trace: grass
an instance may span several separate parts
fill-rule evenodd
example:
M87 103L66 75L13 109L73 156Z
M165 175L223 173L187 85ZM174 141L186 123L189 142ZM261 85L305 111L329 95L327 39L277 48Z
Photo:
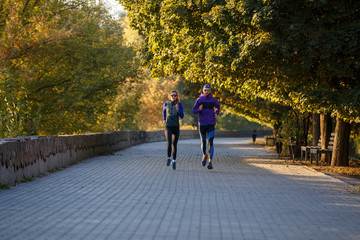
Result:
M360 186L355 186L351 188L350 191L351 193L360 195Z
M9 190L10 188L8 185L0 183L0 189Z
M307 163L308 166L318 171L325 173L331 173L344 175L352 177L356 177L360 179L360 159L355 159L353 158L349 160L349 166L330 166L324 163L320 162L319 161L319 166L314 165L310 165L310 163Z
M24 183L33 181L35 179L34 176L30 177L25 177L24 175L23 179L20 180L21 183ZM63 170L63 169L58 168L54 168L50 170L47 172L52 173L57 172ZM1 189L5 189L7 190L11 188L5 184L0 183L0 191ZM15 184L19 183L20 182L16 181ZM41 177L40 175L39 177Z
M23 183L30 182L34 180L34 177L25 177L25 175L21 181Z
M320 161L319 165L320 166L312 165L308 162L304 164L318 171L325 173L332 173L345 175L350 176L359 177L360 179L360 159L351 158L349 162L349 166L339 167L338 166L332 167L321 163ZM264 142L257 142L256 144L262 145L267 149L271 151L276 153L276 147L272 145L267 145L266 146ZM283 151L281 155L281 156L285 157L284 150L286 153L286 151L283 146Z
M52 173L57 172L63 170L59 168L54 168L52 169L51 169L47 172Z
M341 174L349 176L355 176L360 178L360 167L358 166L353 166L351 165L347 167L333 166L335 167L328 166L324 166L308 165L312 168L322 172L334 173Z
M319 162L319 166L312 164L308 161L309 162L302 161L301 164L304 164L311 168L315 170L339 179L343 181L348 183L349 185L348 191L354 194L360 195L360 159L353 159L355 158L349 160L349 166L339 167L341 166L336 166L332 167L323 162ZM267 149L275 153L276 153L276 147L272 145L265 146L265 143L255 143L263 146ZM287 151L283 149L281 156L284 157L290 157L286 155Z

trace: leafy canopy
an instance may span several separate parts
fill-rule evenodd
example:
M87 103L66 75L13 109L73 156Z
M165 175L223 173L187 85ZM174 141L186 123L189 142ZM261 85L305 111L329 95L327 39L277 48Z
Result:
M207 82L212 83L218 91L241 101L230 101L240 110L245 101L250 104L258 99L302 112L317 112L324 111L339 115L349 121L359 122L360 96L359 64L360 6L359 1L313 0L292 1L288 0L197 0L182 1L172 0L154 1L146 0L140 1L120 0L127 10L132 25L143 37L145 42L141 50L144 63L151 68L153 75L158 76L182 74L189 83Z
M0 137L13 137L19 135L48 134L68 134L92 131L100 115L107 111L110 103L117 93L118 86L137 77L138 71L138 65L135 51L130 47L125 45L123 38L123 30L120 20L112 18L100 2L94 0L88 1L74 0L70 1L6 0L0 3L0 59L1 83L0 100L2 123ZM17 119L17 131L9 130L13 119Z

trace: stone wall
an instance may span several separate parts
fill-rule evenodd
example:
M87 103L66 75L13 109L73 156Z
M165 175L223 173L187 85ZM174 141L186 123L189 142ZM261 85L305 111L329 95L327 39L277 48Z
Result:
M48 136L44 137L40 136L23 137L7 139L0 139L0 183L12 185L26 177L35 177L40 176L53 169L62 168L91 157L107 154L135 145L148 142L161 141L165 141L165 135L162 129L157 131L120 131L104 133L75 135L53 136ZM251 137L252 131L216 131L216 137ZM180 139L193 138L198 138L199 134L197 130L181 130ZM272 131L257 131L258 138L267 135L271 135Z

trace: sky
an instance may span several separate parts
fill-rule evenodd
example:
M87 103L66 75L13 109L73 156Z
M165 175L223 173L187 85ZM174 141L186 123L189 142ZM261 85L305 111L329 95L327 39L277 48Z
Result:
M124 10L122 6L120 5L118 1L114 0L103 0L103 1L108 8L109 12L114 16L116 17L120 12L124 12Z

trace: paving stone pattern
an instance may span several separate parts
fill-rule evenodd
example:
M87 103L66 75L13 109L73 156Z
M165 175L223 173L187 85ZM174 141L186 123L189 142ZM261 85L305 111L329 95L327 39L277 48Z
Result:
M234 138L215 138L215 147L214 170L209 170L201 165L200 139L179 140L178 150L177 169L165 166L166 142L151 143L134 146L111 155L92 158L65 169L14 187L9 190L0 190L0 239L40 240L45 239L87 239L229 239L260 240L267 239L280 240L284 239L295 240L313 239L319 240L360 239L360 196L351 192L351 186L339 180L317 172L302 165L281 159L274 154L256 145L249 145L250 139Z

